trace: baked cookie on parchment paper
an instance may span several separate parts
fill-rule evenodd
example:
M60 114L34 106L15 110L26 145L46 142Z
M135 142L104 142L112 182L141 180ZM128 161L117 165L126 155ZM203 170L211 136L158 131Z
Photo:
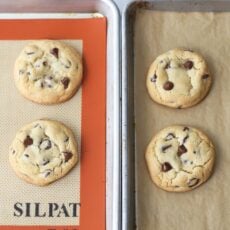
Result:
M205 134L199 130L192 127L175 125L165 128L156 134L149 144L145 155L148 169L152 180L157 186L166 191L181 192L192 190L206 181L211 175L213 168L215 156L215 152L213 144Z
M66 175L76 164L78 160L77 143L73 133L70 129L60 122L52 120L37 120L21 128L17 133L10 147L9 158L11 166L19 177L32 184L43 186L47 185Z
M169 51L157 57L150 67L148 71L146 83L148 92L151 98L156 102L163 105L174 108L185 108L190 107L200 102L207 94L209 90L211 85L212 79L207 66L206 62L201 55L195 52L178 48Z
M72 47L62 42L54 40L36 40L30 42L20 53L15 63L14 75L16 86L22 95L26 98L34 102L42 104L55 104L63 102L71 98L76 92L81 84L83 68L82 65L82 60L80 54Z

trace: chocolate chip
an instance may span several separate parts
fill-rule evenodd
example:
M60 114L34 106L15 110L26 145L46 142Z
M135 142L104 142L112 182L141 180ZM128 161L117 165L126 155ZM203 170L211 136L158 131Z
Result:
M19 74L22 75L20 74L24 74L25 71L23 70L19 70Z
M61 82L64 86L64 89L67 89L69 84L70 80L68 77L64 77L61 81Z
M48 164L49 162L50 164L50 160L46 160L42 165L44 166Z
M68 142L69 141L69 137L65 137L67 138L63 141L65 142Z
M16 151L14 150L12 150L12 154L15 154Z
M166 64L165 69L171 68L170 67L170 62Z
M193 62L188 60L188 62L187 60L184 64L184 68L189 69L191 69L193 66Z
M177 109L181 109L183 107L181 105L177 107Z
M187 150L185 146L184 145L180 145L178 148L178 150L177 154L179 157L183 154L187 152Z
M47 64L47 61L43 61L43 66L47 66L48 62Z
M30 76L32 74L29 72L25 73Z
M184 51L193 52L195 52L191 49L184 49Z
M28 146L32 145L33 144L33 140L28 134L27 136L23 143L25 148Z
M150 78L151 82L156 82L157 76L155 73L154 75L151 79Z
M40 87L43 88L44 86L43 82L41 82Z
M172 82L168 81L164 83L163 88L168 91L169 90L173 89L174 85Z
M41 125L37 123L34 127L35 128L40 127L38 128L43 128L40 126Z
M54 48L50 50L50 53L56 57L57 59L59 55L59 49L58 48Z
M206 79L209 78L209 74L204 74L202 77L202 79Z
M193 164L193 161L191 161L190 164Z
M51 170L48 170L47 172L46 170L44 176L47 177L51 174Z
M30 55L31 55L35 53L36 52L29 52L25 54Z
M172 147L172 145L167 145L162 147L162 152L164 152L168 149Z
M196 154L196 151L193 151L194 154Z
M48 79L51 80L54 78L51 76L49 76Z
M41 148L39 149L46 150L47 150L51 148L51 141L47 139L45 139L41 141L39 147Z
M162 168L161 168L163 172L166 172L172 169L172 165L171 167L170 163L166 162L163 164L162 163Z
M29 155L27 154L23 155L28 158L29 158Z
M69 69L72 64L70 64L72 63L68 60L67 59L68 65L65 65L65 68Z
M192 187L196 186L199 182L200 180L197 178L191 178L193 179L189 180L188 185L188 187Z
M183 143L187 142L185 141L190 137L188 135L184 137L183 142Z
M168 141L176 137L175 136L173 133L169 133L166 137L165 140Z
M70 161L68 160L72 158L73 154L70 152L63 152L65 160L65 162L66 162Z
M183 130L184 131L189 131L189 128L188 127L184 127Z

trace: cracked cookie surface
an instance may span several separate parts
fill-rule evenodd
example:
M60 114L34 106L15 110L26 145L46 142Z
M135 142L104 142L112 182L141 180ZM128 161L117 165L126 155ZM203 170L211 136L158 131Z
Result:
M51 40L37 40L29 43L21 52L15 63L14 76L16 85L21 94L26 98L34 102L42 104L54 104L63 102L69 99L75 94L81 83L82 77L82 62L81 57L76 50L63 42Z
M38 120L25 126L18 131L10 147L9 154L9 158L11 165L18 176L28 182L37 185L44 186L62 177L70 171L74 167L78 160L77 145L73 134L71 130L63 124L57 121L49 120Z
M215 153L214 147L212 143L204 133L197 129L190 127L176 125L178 126L171 126L163 129L152 139L147 148L145 156L150 175L154 183L159 187L167 191L182 192L191 190L197 187L206 181L211 174L214 165Z
M151 98L156 102L163 105L174 108L183 108L190 107L200 102L207 94L210 88L212 80L206 63L202 56L192 51L180 49L173 49L157 57L150 67L148 71L146 82L148 92Z

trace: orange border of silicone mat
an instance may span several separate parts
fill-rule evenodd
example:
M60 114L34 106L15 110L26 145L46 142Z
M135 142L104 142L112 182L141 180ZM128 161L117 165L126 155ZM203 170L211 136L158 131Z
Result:
M83 40L84 74L84 78L82 88L82 115L81 168L81 186L80 195L81 199L80 218L80 225L78 226L12 226L0 225L0 230L46 230L50 229L61 230L101 230L105 229L105 142L105 131L106 113L105 109L106 97L106 18L97 18L95 19L36 19L30 20L26 19L20 20L0 20L0 25L1 31L0 36L0 40L16 40L39 39L76 39Z

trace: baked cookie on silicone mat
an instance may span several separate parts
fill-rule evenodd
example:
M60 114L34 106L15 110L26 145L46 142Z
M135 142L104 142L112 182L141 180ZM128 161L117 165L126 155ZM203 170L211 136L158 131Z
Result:
M148 71L146 84L148 92L151 98L156 102L163 105L174 108L185 108L190 107L200 102L207 94L209 90L211 85L212 79L207 66L206 62L203 57L199 54L195 52L188 50L178 48L169 51L157 57L151 65Z
M210 176L213 169L215 154L214 146L208 137L201 131L196 128L176 125L165 128L156 134L149 144L145 155L148 169L152 180L159 187L164 190L174 192L183 192L191 190L197 187L206 181Z
M10 147L9 158L11 166L19 177L32 184L43 186L47 185L66 175L76 164L78 160L77 144L73 132L61 122L50 120L37 120L21 128L17 133Z
M82 60L80 54L72 47L62 42L55 40L35 40L26 45L19 55L15 63L14 75L16 86L22 95L26 98L34 102L42 104L55 104L63 102L71 98L76 92L81 84L83 68L82 65Z

